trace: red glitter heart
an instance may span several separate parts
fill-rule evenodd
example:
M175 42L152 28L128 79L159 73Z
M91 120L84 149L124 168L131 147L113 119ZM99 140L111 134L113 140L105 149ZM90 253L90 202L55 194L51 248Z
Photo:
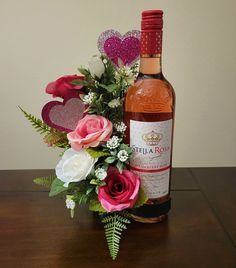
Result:
M42 112L42 118L45 123L49 126L64 132L68 133L74 130L76 127L79 120L82 119L84 110L85 110L85 106L78 95L79 94L72 93L67 95L63 101L64 102L57 101L53 101L49 102L43 107Z
M124 65L131 65L139 59L140 51L140 32L135 30L134 30L127 32L123 37L118 31L112 30L107 30L100 35L98 41L98 46L99 50L102 54L106 54L108 58L110 58L114 64L118 65L119 60L120 58Z

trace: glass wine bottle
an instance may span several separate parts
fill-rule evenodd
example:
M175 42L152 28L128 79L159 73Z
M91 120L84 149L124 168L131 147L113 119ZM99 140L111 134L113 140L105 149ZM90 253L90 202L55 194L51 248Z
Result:
M127 125L126 134L126 142L129 143L133 151L130 163L130 170L134 172L140 176L142 186L148 197L148 201L141 207L132 210L132 217L136 220L142 222L158 222L165 219L170 209L171 202L170 195L170 185L173 137L173 130L175 103L175 94L171 85L165 78L162 73L161 61L162 43L163 11L159 10L147 10L142 13L141 31L140 66L139 74L134 85L128 89L125 99L125 124Z

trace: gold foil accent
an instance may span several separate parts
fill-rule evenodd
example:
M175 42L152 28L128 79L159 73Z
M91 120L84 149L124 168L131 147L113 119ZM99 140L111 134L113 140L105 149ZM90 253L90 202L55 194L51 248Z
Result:
M160 58L161 56L161 54L141 54L140 57L143 58Z

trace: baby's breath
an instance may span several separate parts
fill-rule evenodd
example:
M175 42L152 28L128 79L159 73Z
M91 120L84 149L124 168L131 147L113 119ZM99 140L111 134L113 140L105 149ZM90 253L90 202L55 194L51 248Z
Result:
M123 122L119 122L119 123L114 124L114 126L117 131L118 132L122 133L125 132L125 131L127 127Z
M106 170L102 168L97 168L95 171L95 176L100 180L104 180L106 178L107 174Z
M108 103L108 106L111 108L116 108L122 105L121 104L120 98L117 98L112 100Z
M68 210L69 209L73 210L74 209L76 204L75 203L72 199L67 198L65 202L66 202L66 206Z
M87 104L91 104L93 101L96 95L94 94L96 93L90 92L88 94L83 96L83 102Z
M114 136L108 140L106 144L107 148L112 149L110 150L115 149L119 146L120 142L119 138L116 136Z
M117 155L118 159L122 162L124 162L128 160L129 156L126 150L120 150Z

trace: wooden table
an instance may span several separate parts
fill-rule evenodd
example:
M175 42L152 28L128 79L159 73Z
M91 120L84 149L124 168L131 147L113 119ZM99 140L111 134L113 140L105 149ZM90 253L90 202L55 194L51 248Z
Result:
M37 267L66 267L70 268L77 267L100 267L104 268L121 267L133 267L137 268L160 267L189 268L194 267L219 268L236 268L236 168L179 168L173 170L172 189L172 209L166 222L159 224L149 224L133 223L128 229L122 239L120 252L116 261L112 261L109 255L104 235L103 227L97 218L84 207L79 210L75 220L69 219L69 214L64 205L64 200L57 198L48 198L48 193L38 186L32 183L32 178L50 174L50 170L30 170L0 171L0 268Z

